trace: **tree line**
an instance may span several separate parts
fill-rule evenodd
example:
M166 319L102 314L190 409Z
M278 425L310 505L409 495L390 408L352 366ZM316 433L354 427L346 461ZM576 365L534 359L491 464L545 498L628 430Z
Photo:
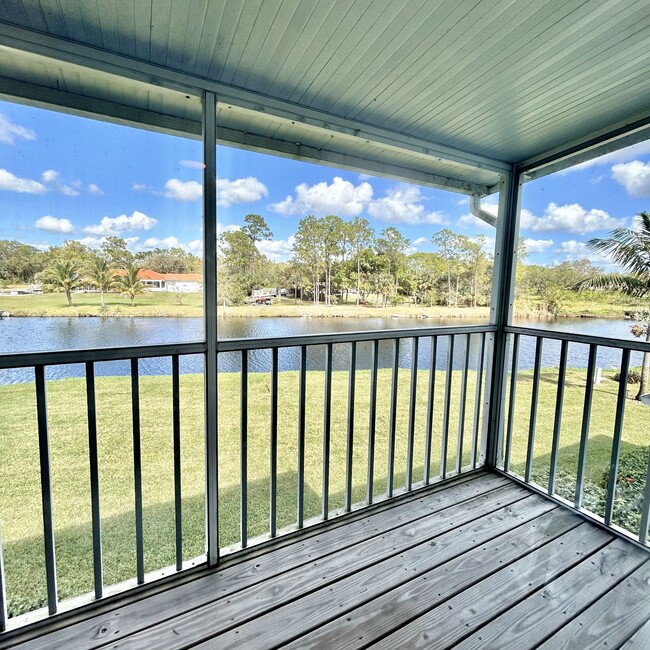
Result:
M426 304L446 304L450 306L487 304L490 292L492 257L485 249L486 240L482 236L472 239L445 229L435 234L432 239L439 251L434 253L412 252L411 242L394 227L388 227L377 234L365 218L356 217L348 222L333 214L322 217L306 216L300 221L291 246L291 259L287 262L273 262L260 251L260 242L272 240L273 234L262 216L251 213L244 218L244 225L241 229L221 234L219 244L219 299L226 304L240 304L257 287L284 287L292 291L295 298L330 305L339 300L348 301L352 293L357 304L368 302L371 298L383 306L405 300Z
M65 294L68 304L72 305L72 292L84 287L92 287L100 293L100 305L104 307L104 293L116 291L128 296L133 304L137 295L146 290L138 276L139 269L145 268L162 273L194 273L202 271L202 262L200 258L179 248L159 249L132 254L128 249L127 242L121 238L112 236L106 238L98 249L93 249L76 240L66 240L63 245L49 248L46 252L15 240L0 240L0 285L37 283L46 291L58 291Z
M431 242L436 252L413 252L410 241L394 227L388 227L377 234L366 219L357 216L347 222L334 214L320 218L310 215L300 221L291 248L291 259L286 262L273 262L259 250L263 241L272 241L273 233L261 215L248 214L241 229L221 234L219 244L219 300L224 304L242 304L256 287L286 287L295 297L327 305L339 300L348 302L351 294L357 304L372 301L383 306L407 301L415 304L477 307L489 304L492 281L493 255L486 247L487 239L482 235L472 238L445 228L431 234ZM587 278L597 275L602 271L587 260L568 261L552 266L529 265L525 243L521 237L518 248L517 295L518 301L534 300L536 306L556 316L572 292L577 294L577 286Z
M444 228L430 235L435 252L413 252L410 240L391 225L377 234L367 220L359 216L347 221L333 214L319 218L311 215L303 218L292 241L290 261L274 262L261 252L264 242L272 242L273 233L261 214L247 214L240 229L221 233L218 244L218 298L221 305L242 305L255 289L266 287L285 288L295 299L330 305L338 301L385 305L406 302L430 306L443 305L450 307L487 305L490 299L493 260L482 235L472 238ZM202 271L202 259L180 248L157 248L150 251L131 253L124 239L115 236L106 238L97 250L72 239L45 251L14 240L0 240L0 285L38 283L46 290L63 291L70 302L75 289L91 285L102 295L110 290L125 293L132 299L141 287L137 281L137 268L145 268L162 273L189 273ZM519 243L516 297L521 305L532 299L538 307L556 316L580 282L601 272L586 259L552 266L528 265L526 248L522 238Z

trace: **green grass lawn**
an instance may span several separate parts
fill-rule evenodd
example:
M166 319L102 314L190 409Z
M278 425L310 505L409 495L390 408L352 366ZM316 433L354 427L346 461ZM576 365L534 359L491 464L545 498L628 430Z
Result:
M46 603L34 388L30 383L0 387L3 410L0 426L0 515L10 612L13 616ZM92 550L85 384L80 378L47 382L59 597L63 599L92 591ZM110 585L135 576L135 536L130 381L127 377L97 377L97 398L104 582ZM170 377L141 377L141 401L145 571L151 571L174 563L174 523L171 388ZM201 556L205 549L204 497L203 378L199 375L181 375L183 533L185 559ZM219 453L220 545L227 546L239 541L239 467L240 449L239 374L219 374ZM248 535L265 535L269 528L269 373L250 373L248 408ZM297 460L298 372L279 373L278 527L293 525L296 519ZM322 437L324 373L310 370L307 380L305 494L305 518L319 515L322 495ZM333 373L330 490L330 509L341 508L344 502L348 373ZM617 383L606 379L595 389L588 462L589 477L596 477L608 467L615 408ZM366 490L370 372L357 371L353 476L353 502L364 501ZM560 456L560 468L575 472L584 386L584 371L568 371ZM386 490L390 370L378 371L377 431L373 493L378 496ZM545 370L542 376L534 469L548 466L554 406L556 371ZM400 370L395 463L395 487L404 486L407 449L410 370ZM531 373L520 373L516 409L513 464L516 471L523 470L529 414ZM414 454L414 481L423 480L428 372L419 371ZM624 447L647 445L647 409L629 400L625 418ZM439 467L445 373L437 371L431 472L437 475ZM459 413L460 372L453 375L448 466L454 467ZM463 463L468 464L476 375L469 372Z
M0 310L16 316L43 316L68 317L72 316L147 317L203 317L203 294L184 294L179 304L175 293L148 291L136 297L135 305L131 305L130 300L117 293L104 294L106 309L100 309L100 295L96 293L73 293L73 306L69 306L63 293L50 293L19 295L0 295ZM265 317L340 317L363 318L400 316L409 317L476 319L489 319L489 307L449 307L438 305L432 306L411 303L407 298L400 304L381 307L376 304L374 297L370 297L368 305L357 305L351 295L346 303L341 301L329 306L321 304L315 305L310 300L296 301L292 298L279 298L271 305L242 305L218 307L218 315L236 318ZM567 293L557 315L561 317L583 316L609 318L624 318L624 312L640 309L638 303L633 303L616 294L588 293ZM519 318L549 317L538 297L528 297L517 301L515 308Z
M202 293L186 294L182 297L182 304L179 304L174 293L169 292L146 292L136 297L135 306L131 305L130 300L117 293L104 294L105 308L103 312L100 306L100 295L96 293L73 293L73 306L68 306L64 293L50 293L19 295L0 295L0 311L8 312L14 316L61 317L96 316L129 317L203 317L203 297Z

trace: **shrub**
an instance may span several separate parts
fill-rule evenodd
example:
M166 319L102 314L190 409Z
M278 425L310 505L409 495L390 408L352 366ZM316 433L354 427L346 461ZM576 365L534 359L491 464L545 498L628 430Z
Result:
M619 462L612 520L614 524L626 529L634 535L638 535L639 531L650 448L637 448L621 455ZM583 507L596 514L603 515L606 503L609 470L605 470L597 483L585 481L583 491ZM576 475L562 470L558 470L556 477L556 494L572 502L574 498L576 479ZM540 469L532 475L532 481L543 487L548 486L548 469Z
M627 382L629 384L636 384L640 383L641 379L641 373L637 371L632 370L628 371ZM620 373L618 372L613 376L613 380L620 383Z

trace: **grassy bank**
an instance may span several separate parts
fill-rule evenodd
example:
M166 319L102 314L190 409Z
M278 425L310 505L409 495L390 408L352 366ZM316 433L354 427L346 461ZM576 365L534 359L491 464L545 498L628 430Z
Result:
M131 305L130 301L117 294L105 294L105 308L100 308L100 295L93 293L73 294L73 305L68 307L64 295L58 294L0 295L0 310L17 317L33 316L42 317L203 317L203 298L201 294L186 294L179 305L174 294L163 292L149 292L136 297L136 305ZM321 304L315 305L310 301L295 301L289 298L283 298L271 305L218 306L218 316L231 318L282 317L334 318L338 317L357 318L374 318L399 317L440 319L447 318L472 319L488 319L488 307L446 307L442 306L426 307L421 305L405 304L383 308L373 305L357 305L350 303L327 306Z
M73 293L73 306L68 306L64 295L59 293L48 294L0 295L0 311L16 316L55 317L203 317L203 294L185 294L179 303L175 294L164 292L147 292L137 296L135 306L128 299L114 293L105 295L105 308L101 307L99 293ZM280 298L271 305L256 305L218 306L219 317L238 318L269 317L350 318L383 318L390 317L444 319L489 319L489 307L456 307L416 305L408 302L383 308L374 304L357 305L352 301L326 306L322 304L315 305L310 301L295 301L291 298ZM550 313L541 302L534 300L519 300L516 304L516 317L521 318L541 319L575 317L623 318L626 311L636 311L639 305L622 300L620 296L596 295L587 296L582 294L570 295L556 313Z
M10 612L14 615L45 604L45 588L35 403L33 384L0 386L3 415L0 424L0 511ZM81 378L48 382L48 402L59 594L62 599L91 591L93 575L85 385ZM104 572L105 584L113 584L135 575L135 536L130 381L127 377L97 377L97 401ZM170 377L141 377L142 454L146 572L174 563L174 504L171 390ZM181 376L181 436L184 558L193 558L204 552L204 489L203 388L201 375ZM222 373L219 378L220 545L231 545L239 540L239 374ZM249 377L248 442L248 491L249 536L268 532L269 451L269 374L252 372ZM296 498L298 373L282 371L280 378L278 473L278 526L288 526L296 520ZM320 514L322 479L323 373L312 371L307 378L305 498L305 518ZM587 480L597 479L608 466L618 384L606 378L595 390L587 469ZM332 430L330 484L330 508L341 508L344 499L348 373L334 372L332 388ZM584 388L584 370L568 370L559 464L564 471L575 472ZM354 502L365 499L370 376L367 370L357 372L352 482ZM385 492L388 440L390 370L379 370L375 470L372 490L376 496ZM542 375L534 469L548 468L557 373L547 369ZM513 455L514 468L523 471L529 418L531 377L526 371L519 376ZM410 371L400 370L395 465L397 487L405 482ZM414 481L423 479L428 372L419 371L416 415ZM647 445L647 409L631 400L627 406L623 442L624 449ZM437 371L436 381L432 468L439 468L445 373ZM452 468L455 461L460 373L453 373L448 464ZM472 431L475 375L469 374L466 431ZM463 463L469 462L469 441L464 447Z

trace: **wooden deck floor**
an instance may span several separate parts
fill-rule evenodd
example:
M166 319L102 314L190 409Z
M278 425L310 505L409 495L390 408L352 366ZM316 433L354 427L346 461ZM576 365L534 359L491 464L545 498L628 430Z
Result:
M590 524L566 510L502 477L482 472L375 509L338 521L306 538L268 548L265 553L229 561L226 566L127 605L106 611L22 644L20 648L262 648L448 648L557 648L624 647L628 650L650 647L650 554Z

